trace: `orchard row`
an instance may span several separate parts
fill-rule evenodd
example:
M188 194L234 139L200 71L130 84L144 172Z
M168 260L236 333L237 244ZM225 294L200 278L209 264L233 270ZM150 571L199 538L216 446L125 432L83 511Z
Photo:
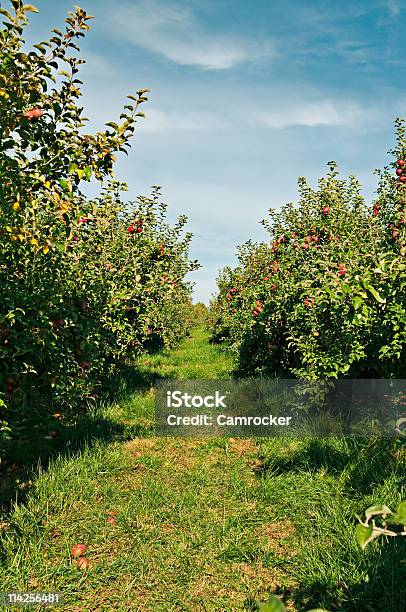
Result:
M110 122L105 130L92 135L84 132L85 122L78 101L80 96L79 65L77 41L87 30L90 16L78 8L69 15L64 32L55 29L51 40L38 43L30 53L24 52L22 37L28 14L34 7L14 0L10 11L1 9L5 27L1 30L0 111L0 428L7 436L9 416L15 422L20 411L23 416L40 403L46 403L52 412L59 413L64 406L74 407L85 398L97 398L104 377L122 361L149 350L170 346L187 331L190 314L191 288L184 276L198 265L189 259L188 250L191 235L184 230L187 219L182 216L173 227L166 222L166 205L161 202L159 188L154 188L151 195L126 204L121 197L125 186L111 180L116 152L126 152L137 120L144 115L139 108L146 100L147 89L138 91L136 96L130 96L118 123ZM84 195L82 184L92 181L99 184L100 195L92 200Z
M397 142L395 150L391 152L396 161L380 172L377 198L370 209L360 195L360 186L353 177L346 181L339 179L334 162L330 164L330 173L319 181L318 189L312 189L303 178L299 179L300 200L297 206L288 204L278 212L270 211L270 220L262 222L270 236L269 242L254 244L250 241L238 249L239 263L235 269L225 268L218 279L219 293L211 303L210 325L214 341L227 340L235 353L238 369L241 375L256 374L310 378L367 377L406 378L406 145L404 120L396 120Z

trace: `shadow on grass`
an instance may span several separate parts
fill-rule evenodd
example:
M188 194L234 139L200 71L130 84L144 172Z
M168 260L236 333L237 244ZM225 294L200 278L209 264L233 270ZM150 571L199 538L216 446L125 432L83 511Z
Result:
M327 581L311 579L318 573L318 567L314 568L312 575L299 581L298 587L293 587L281 585L273 590L272 594L277 596L288 606L294 604L295 608L301 612L309 610L325 610L331 612L404 612L406 597L406 568L404 543L400 539L387 542L379 550L379 554L374 554L371 550L365 555L363 563L364 582L341 582L337 580ZM245 603L244 610L251 611L258 610L257 601L252 598L248 598ZM324 570L319 568L320 573Z
M299 583L296 589L278 593L287 602L293 602L298 610L308 610L314 608L321 608L334 612L404 612L406 608L406 551L404 537L387 541L373 542L362 555L360 573L366 578L361 582L346 578L346 582L340 582L340 571L336 572L337 579L322 579L324 575L330 576L334 573L329 556L320 556L320 567L313 567L309 574L296 577ZM262 470L258 473L259 477L269 474L283 474L322 470L325 473L336 477L345 472L345 479L342 493L350 498L374 497L374 491L383 485L388 477L396 473L399 492L406 483L406 473L399 457L388 440L336 439L306 439L298 449L281 456L271 455L265 458ZM345 563L345 552L341 562Z
M157 381L158 377L152 372L138 369L130 364L122 365L110 380L103 392L102 401L89 400L76 409L64 408L63 412L51 414L49 408L35 405L25 412L19 411L10 421L13 434L12 439L4 443L1 456L5 458L0 464L0 511L7 513L15 502L23 503L40 465L42 470L46 469L53 458L58 455L64 456L79 453L84 446L91 446L101 441L106 443L129 440L135 437L150 436L153 432L153 425L149 423L131 423L110 418L106 409L110 404L124 402L137 392L147 392Z
M361 583L346 584L338 582L327 583L319 580L302 583L295 592L293 599L298 610L305 610L322 607L332 612L404 612L406 599L406 570L404 542L400 538L385 543L379 549L378 553L374 554L372 549L365 555L363 566L365 581Z
M272 456L265 459L262 469L257 473L260 475L265 475L269 472L275 473L292 472L300 472L307 469L313 470L324 469L329 473L336 474L340 473L349 462L349 458L348 454L335 448L321 440L309 440L305 446L298 451L286 456Z
M269 473L299 472L305 470L322 470L326 473L336 477L345 470L347 475L345 489L350 492L366 495L372 493L376 486L383 483L391 472L399 467L399 462L392 450L390 441L385 439L373 440L355 438L344 440L324 438L326 439L309 439L298 451L286 456L272 456L265 458L262 469L257 472L260 477ZM406 485L406 472L403 479Z
M104 391L104 397L106 401L113 402L125 401L128 396L136 392L143 392L147 391L154 386L159 378L154 371L147 370L138 368L134 365L130 364L122 364L117 372L110 376L108 382L105 386Z

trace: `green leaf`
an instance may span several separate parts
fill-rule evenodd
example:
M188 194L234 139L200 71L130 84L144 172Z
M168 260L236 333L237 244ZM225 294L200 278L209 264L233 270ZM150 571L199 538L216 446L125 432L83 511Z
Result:
M4 150L10 149L11 147L15 146L15 141L13 140L6 140L8 141L4 141L1 146L1 149Z
M286 609L284 605L280 600L280 599L273 595L270 595L268 600L266 603L262 603L258 604L258 608L259 612L286 612Z
M356 310L358 310L360 308L363 303L363 301L359 296L355 296L353 300L354 308Z
M364 283L364 287L368 290L377 301L382 304L386 303L386 299L383 299L375 288L370 285L366 283Z
M63 191L68 192L69 190L68 184L69 182L65 179L61 178L60 180L60 184Z
M84 170L85 177L89 182L92 176L92 170L91 166L86 166Z
M397 511L394 516L391 517L390 522L393 523L404 525L406 525L406 501L404 501L399 504Z
M386 516L392 514L392 512L387 506L383 505L373 505L368 508L365 512L366 522L367 520L368 522L371 517L381 515Z
M367 527L361 524L357 524L355 531L355 535L358 545L364 550L367 545L373 538L373 530L371 525Z
M39 13L39 11L36 6L29 4L25 4L27 5L23 5L23 8L24 12L28 12Z

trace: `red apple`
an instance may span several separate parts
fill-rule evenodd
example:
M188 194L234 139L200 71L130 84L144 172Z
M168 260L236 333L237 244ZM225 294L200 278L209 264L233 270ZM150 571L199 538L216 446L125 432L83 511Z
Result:
M37 119L44 115L44 110L37 108L33 108L35 109L31 109L24 112L24 117L25 117L29 120L27 121L32 121L33 119Z
M85 552L87 548L86 545L82 544L77 544L73 546L71 550L71 556L74 557L79 557Z
M87 559L83 557L79 557L77 561L77 566L78 564L79 569L84 570L88 569L90 566L90 561Z
M309 298L305 298L304 301L304 305L308 307L313 307L315 302L314 298L310 299Z

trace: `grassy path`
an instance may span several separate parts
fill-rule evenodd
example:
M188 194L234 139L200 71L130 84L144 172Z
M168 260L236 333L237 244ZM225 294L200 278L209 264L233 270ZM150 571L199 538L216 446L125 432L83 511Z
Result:
M403 543L391 542L389 546L374 545L362 555L352 540L354 514L374 502L384 501L393 506L404 493L405 469L400 460L378 443L362 444L350 441L206 439L202 440L166 439L151 437L155 377L188 378L227 377L232 364L227 354L208 344L206 333L198 328L177 350L143 359L117 385L117 402L102 407L90 416L86 441L62 452L34 477L25 497L0 525L1 551L0 582L3 590L61 591L66 595L65 610L172 611L232 611L255 610L255 600L264 599L269 591L281 594L290 610L303 610L320 604L331 610L402 612L405 599L405 571ZM71 547L79 542L85 544L90 567L84 572L70 556Z

